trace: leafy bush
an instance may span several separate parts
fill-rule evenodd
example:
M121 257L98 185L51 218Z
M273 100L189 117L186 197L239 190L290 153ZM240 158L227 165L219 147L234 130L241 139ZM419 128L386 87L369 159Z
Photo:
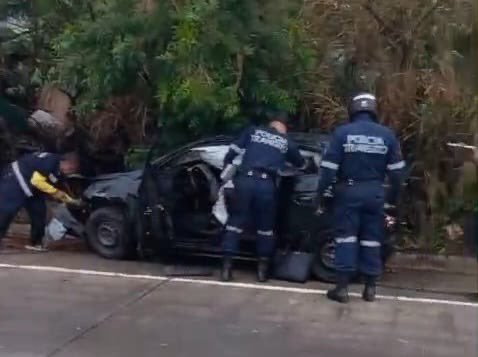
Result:
M74 96L76 113L98 147L124 153L130 145L144 143L158 124L162 126L164 146L200 136L234 131L245 124L248 107L256 103L271 104L298 114L301 129L318 128L329 131L346 118L344 101L354 89L374 90L379 95L381 118L400 134L413 179L407 194L408 219L415 227L416 246L434 247L443 246L440 236L443 226L469 208L474 195L459 188L460 166L445 145L447 141L478 142L478 9L472 0L398 0L393 2L365 0L336 1L328 0L169 0L90 0L80 1L58 0L10 0L2 13L21 19L29 29L23 40L30 50L29 70L36 83L55 82Z
M464 141L470 143L478 141L478 95L476 88L478 69L478 56L472 45L474 26L473 2L465 0L440 2L432 0L426 1L400 0L392 3L384 2L355 0L340 3L326 0L307 1L305 15L320 64L320 71L309 77L309 85L305 103L307 112L314 113L315 125L328 130L344 120L344 102L353 89L372 90L379 95L381 120L395 128L400 135L407 161L411 166L413 179L409 188L407 207L408 219L418 229L414 233L419 246L432 249L440 244L436 243L444 224L448 223L455 210L456 203L465 209L469 206L469 196L459 189L460 166L446 146L446 141Z
M155 119L168 129L169 137L179 136L185 139L236 127L243 124L241 114L244 104L258 102L270 103L287 110L294 111L303 91L304 74L313 62L313 58L305 43L301 20L297 18L300 1L204 0L179 2L159 1L147 11L138 8L138 1L109 0L100 2L91 2L92 10L83 14L67 25L61 34L54 41L55 65L50 68L49 78L77 95L77 110L82 117L88 118L91 113L102 108L111 97L133 94L142 99Z

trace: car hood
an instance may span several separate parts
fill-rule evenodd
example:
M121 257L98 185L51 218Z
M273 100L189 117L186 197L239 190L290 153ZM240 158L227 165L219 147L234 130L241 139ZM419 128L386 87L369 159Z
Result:
M108 174L95 177L90 181L92 182L83 193L84 197L88 199L98 198L111 199L118 199L125 200L130 195L137 196L143 173L142 169L128 172Z

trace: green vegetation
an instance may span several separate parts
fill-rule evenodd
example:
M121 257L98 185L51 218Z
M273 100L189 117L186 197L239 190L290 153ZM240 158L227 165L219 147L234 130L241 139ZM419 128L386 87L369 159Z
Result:
M10 86L21 89L16 93L27 93L30 86L55 83L75 98L75 113L80 122L93 134L99 146L110 146L110 136L127 137L120 150L145 142L156 125L162 126L164 140L171 144L210 134L235 130L244 124L248 108L255 103L271 104L295 113L299 128L328 130L344 119L344 99L356 88L374 90L380 97L380 107L383 120L399 132L416 181L409 199L409 219L418 230L419 241L413 244L434 248L443 226L470 207L469 202L478 200L476 192L460 189L460 168L444 144L448 140L478 143L478 10L473 0L400 0L392 2L365 0L336 1L326 0L95 0L2 0L0 4L0 14L14 26L1 31L0 55L3 72L20 73Z
M271 103L293 112L304 91L305 73L313 68L313 53L305 44L302 20L298 18L301 1L205 0L179 2L158 0L157 5L143 8L143 2L131 0L111 0L106 1L43 1L42 8L50 6L50 12L40 12L39 26L53 23L56 34L45 43L41 39L42 48L49 51L40 55L41 59L34 72L41 81L57 83L77 98L76 109L79 116L85 118L95 111L104 108L112 98L134 97L137 108L146 109L149 115L166 127L173 134L189 137L213 133L241 122L241 100ZM58 16L65 12L72 15L64 18ZM136 110L134 114L142 115L144 110Z

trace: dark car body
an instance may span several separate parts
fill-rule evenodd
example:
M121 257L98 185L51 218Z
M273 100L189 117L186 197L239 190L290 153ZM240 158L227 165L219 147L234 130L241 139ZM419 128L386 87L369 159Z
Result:
M222 160L231 142L232 137L221 136L194 142L166 154L157 156L154 146L149 152L143 170L96 177L83 194L89 205L89 211L86 217L86 229L88 241L93 250L104 257L120 259L136 253L143 258L153 256L171 256L172 252L216 254L220 252L220 227L210 227L212 208L215 202L220 183L219 177L222 167ZM331 232L330 209L320 216L315 215L317 186L320 179L320 160L328 145L328 136L322 135L297 133L291 135L309 162L307 169L299 170L291 167L283 172L277 181L279 206L275 231L277 236L279 249L291 248L302 249L317 254L313 270L314 275L322 280L333 281L335 276L333 261L335 244ZM241 243L241 257L253 257L254 235L246 233Z

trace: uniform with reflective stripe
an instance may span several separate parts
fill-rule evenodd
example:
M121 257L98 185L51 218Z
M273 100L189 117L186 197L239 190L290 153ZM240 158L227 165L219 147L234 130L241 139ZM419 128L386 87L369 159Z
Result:
M399 142L393 132L388 128L375 122L367 113L358 113L351 122L337 128L332 135L330 143L321 163L321 179L319 183L319 194L323 193L332 183L335 179L339 182L359 182L374 181L382 184L388 175L391 186L387 200L391 205L395 203L399 192L405 166L402 156Z
M377 123L372 116L364 112L355 115L351 122L336 129L332 135L331 140L320 166L319 199L323 196L327 188L336 182L334 189L335 194L333 211L336 242L336 267L339 272L354 272L358 270L363 273L370 276L378 276L382 269L380 249L384 234L384 216L383 209L385 202L395 204L400 190L402 175L405 164L402 158L399 142L391 130ZM391 184L391 189L386 198L383 185L387 175Z
M11 222L19 210L23 207L27 210L31 221L31 236L33 245L41 242L44 233L44 229L46 222L46 206L44 194L57 194L58 190L50 183L56 182L60 175L59 170L60 156L55 154L47 153L36 153L25 155L10 165L4 170L0 179L0 240L4 236Z
M343 238L336 238L335 240L337 244L354 243L358 242L357 241L357 237L353 236L349 237Z
M284 135L272 128L259 126L252 126L244 130L238 138L230 145L230 149L225 158L224 167L231 163L237 155L243 155L241 168L244 173L252 170L264 171L273 174L284 168L286 162L290 162L294 165L299 167L303 165L304 161L296 144Z
M26 182L25 179L22 174L19 167L18 161L16 161L12 163L12 169L18 184L19 184L22 190L27 197L32 197L33 195L30 188Z
M234 189L233 198L228 206L229 216L223 237L222 246L225 255L234 255L238 253L241 234L247 226L257 237L257 253L259 257L271 257L275 247L274 231L276 212L276 187L275 178L278 171L284 168L286 161L296 166L302 166L304 161L296 144L286 136L269 127L252 127L248 128L232 143L224 161L224 166L228 167L238 155L242 155L242 160L238 168L238 172L234 178Z

